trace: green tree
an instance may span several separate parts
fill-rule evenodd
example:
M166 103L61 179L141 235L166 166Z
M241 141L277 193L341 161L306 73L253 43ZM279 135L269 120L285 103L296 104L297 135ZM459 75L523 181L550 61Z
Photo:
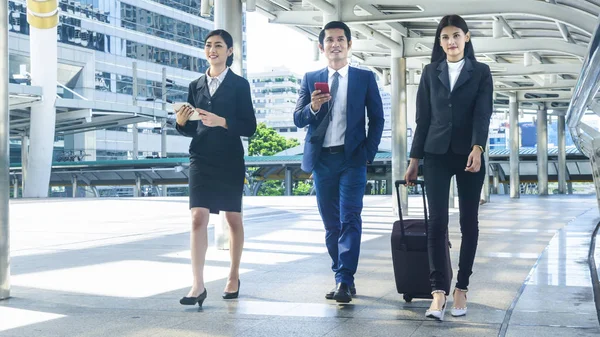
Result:
M271 156L285 150L296 146L300 144L297 139L288 139L280 135L273 129L267 127L265 123L258 123L256 133L249 139L248 152L249 156ZM263 182L256 195L269 196L273 196L284 195L284 185L282 180L270 180ZM299 194L294 190L294 195L305 195L307 188L303 186ZM249 183L252 187L259 182L250 180ZM250 168L249 171L254 171L254 168ZM309 187L307 191L311 191Z
M298 181L296 185L293 190L293 195L309 195L312 189L313 183L312 185L312 180L308 180L304 181Z
M296 146L300 144L297 139L287 139L279 134L273 129L267 127L265 123L258 123L256 132L249 140L249 145L248 152L250 156L270 156L285 150Z

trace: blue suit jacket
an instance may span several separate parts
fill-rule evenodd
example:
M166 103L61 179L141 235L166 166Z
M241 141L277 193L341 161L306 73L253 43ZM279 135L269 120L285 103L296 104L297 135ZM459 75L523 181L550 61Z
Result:
M346 158L350 160L353 165L366 165L367 161L372 162L377 152L384 126L383 105L374 74L370 71L349 67L348 80L346 129L344 147ZM328 103L324 104L315 116L310 110L311 98L315 82L328 82L328 68L317 71L306 73L302 81L298 100L294 113L294 124L301 129L308 125L308 130L305 140L303 158L301 169L306 172L312 172L323 146L322 141L318 143L311 143L310 139L314 131L322 121L328 109ZM365 107L368 118L368 132L365 131L366 120L365 115Z

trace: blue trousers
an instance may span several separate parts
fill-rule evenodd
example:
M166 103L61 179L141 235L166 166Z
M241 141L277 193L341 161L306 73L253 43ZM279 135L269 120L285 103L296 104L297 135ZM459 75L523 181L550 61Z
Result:
M314 168L313 173L319 211L323 220L326 233L325 239L328 252L332 260L332 269L335 274L336 283L345 283L352 286L357 268L360 250L362 227L361 213L363 206L363 199L366 183L366 163L361 165L351 164L345 157L344 153L322 153Z

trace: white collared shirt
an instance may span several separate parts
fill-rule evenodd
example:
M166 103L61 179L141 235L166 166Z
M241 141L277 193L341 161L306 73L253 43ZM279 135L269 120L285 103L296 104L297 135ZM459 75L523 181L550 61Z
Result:
M335 98L334 96L330 102L333 102L332 119L329 124L324 137L323 147L328 147L344 145L345 139L345 135L347 124L347 106L348 84L349 65L347 65L337 71L339 74L338 82L338 87ZM328 67L328 82L329 88L331 88L334 74L337 70Z
M451 93L455 85L460 74L465 62L464 58L458 62L448 62L447 60L449 74L450 86Z
M223 81L228 72L229 68L230 67L226 67L226 68L222 73L215 77L211 77L209 74L210 67L206 72L206 77L209 89L210 94L212 97L220 85Z

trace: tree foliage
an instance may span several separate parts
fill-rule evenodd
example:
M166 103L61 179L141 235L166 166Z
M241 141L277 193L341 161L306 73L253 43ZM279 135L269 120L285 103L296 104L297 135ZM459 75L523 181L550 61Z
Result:
M294 147L300 144L297 139L288 139L280 135L273 129L267 127L265 123L258 123L256 133L249 139L248 152L249 156L271 156L290 148ZM256 195L265 196L279 196L284 195L285 189L283 181L278 180L263 181ZM300 182L294 183L293 192L294 195L305 195L309 194L312 187L312 183ZM260 183L257 181L250 181L251 189L254 185ZM254 169L250 169L252 172Z
M265 123L259 123L256 132L249 140L248 154L252 156L270 156L285 150L296 146L300 144L297 139L287 139L279 134L273 129L267 127Z

